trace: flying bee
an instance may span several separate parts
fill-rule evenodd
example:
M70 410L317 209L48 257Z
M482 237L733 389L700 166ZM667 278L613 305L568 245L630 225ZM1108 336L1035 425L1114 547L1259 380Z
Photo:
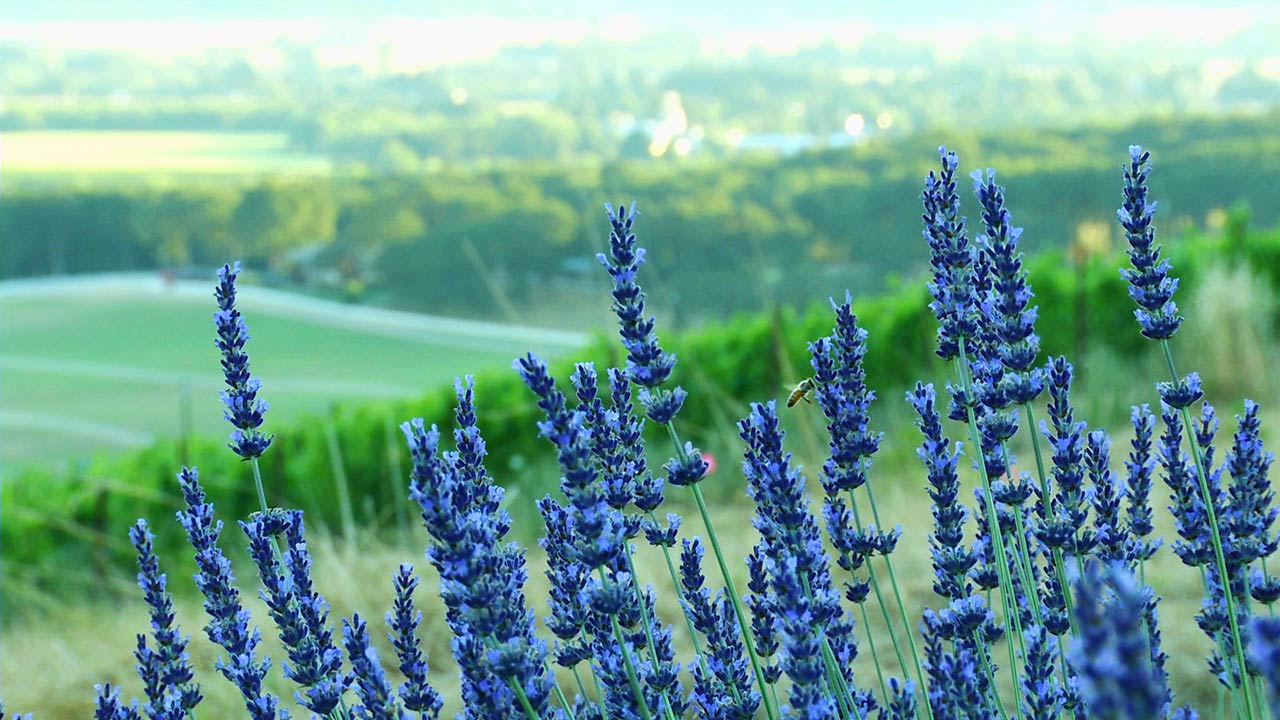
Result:
M812 403L810 396L816 391L817 385L816 381L812 378L806 378L798 383L791 392L787 402L787 407L794 407L799 401L803 400L807 403Z

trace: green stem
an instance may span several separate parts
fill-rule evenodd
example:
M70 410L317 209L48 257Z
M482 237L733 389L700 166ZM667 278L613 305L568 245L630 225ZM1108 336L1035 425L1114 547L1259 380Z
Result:
M1035 597L1037 586L1034 581L1033 558L1026 540L1026 530L1021 506L1012 508L1015 526L1016 535L1015 540L1017 550L1016 557L1018 570L1028 602L1032 609L1036 624L1043 626L1044 622L1041 604ZM1016 483L1013 473L1012 456L1008 449L1007 442L1001 442L1001 451L1005 457L1006 469L1006 476L1010 483Z
M572 709L572 705L568 701L563 691L555 680L554 675L550 672L550 668L546 666L544 660L544 666L552 678L552 689L557 698L557 701L564 710L568 720L575 720L575 716Z
M610 617L610 622L614 637L618 645L619 651L622 656L628 679L628 682L643 720L653 720L645 701L631 655L628 651L624 634L615 614ZM597 569L602 584L608 589L610 583L602 567Z
M889 704L887 684L884 677L873 637L872 629L869 620L869 616L865 601L857 603L863 617L863 626L866 630L866 637L881 690L881 696L884 707L888 707Z
M258 457L253 457L250 462L255 482L255 486L260 504L260 510L265 515L268 510L267 502L265 497L264 486L262 479Z
M1021 708L1021 690L1019 683L1014 642L1022 651L1022 656L1026 657L1020 614L1017 610L1017 603L1007 565L1008 557L1006 553L994 498L983 455L980 434L972 405L973 389L969 374L966 340L963 336L959 338L959 357L956 364L966 401L965 406L970 440L978 456L977 464L986 500L986 512L995 558L995 563L1001 588L1002 602L1007 621L1014 627L1016 637L1007 643L1010 660L1010 672L1016 708Z
M1234 653L1240 675L1240 690L1244 696L1246 712L1251 719L1256 717L1254 709L1256 702L1252 695L1245 664L1243 639L1235 609L1235 602L1231 588L1216 511L1209 488L1206 470L1189 409L1185 407L1180 409L1197 473L1198 484L1210 531L1215 557L1216 568L1219 574L1234 647ZM1173 383L1179 383L1180 379L1175 366L1168 339L1162 339L1160 343Z
M662 545L661 549L669 574L673 581L673 585L697 659L704 672L710 676L710 670L707 664L698 634L690 616L687 601L680 578L675 568L669 549L666 545ZM647 518L656 524L658 521L653 511L646 511ZM741 699L736 687L731 687L730 690L736 702Z
M772 720L780 720L776 703L768 691L768 686L760 663L750 625L715 531L704 496L698 484L694 483L689 486L695 500L730 598L756 680L768 717ZM668 422L666 426L678 454L682 455L685 451L672 422Z
M650 657L656 671L660 664L652 631L652 625L649 610L643 593L641 589L632 555L632 546L628 543L625 547L625 553L628 569L632 576L632 583L638 604L641 610L641 620L643 624ZM672 714L670 698L665 689L660 692L662 697L666 702L665 713L669 720L676 720Z
M893 564L890 556L886 554L884 559L896 602L904 627L909 649L915 666L918 687L922 697L921 705L925 708L926 720L933 718L932 709L929 700L923 666L914 641L914 634L908 620L908 616L897 579ZM870 480L864 483L866 490L874 522L878 529L883 528ZM851 500L854 494L850 491Z
M984 672L989 681L989 689L991 693L993 702L1000 715L1002 720L1009 720L1009 716L999 696L995 672L990 663L986 653L979 651L977 653ZM982 648L984 644L980 637L980 633L975 632L974 638L975 648ZM990 606L989 592L988 594L988 606Z
M1016 540L1019 558L1018 567L1019 572L1022 576L1023 587L1028 599L1028 604L1031 605L1036 624L1044 626L1043 615L1040 602L1035 599L1036 584L1034 582L1034 576L1031 566L1031 559L1029 547L1026 542L1026 532L1021 507L1013 507L1013 511L1015 523L1015 528L1018 534Z
M1037 470L1037 478L1047 510L1047 516L1051 517L1056 511L1055 504L1048 483L1048 474L1045 468L1039 433L1036 426L1033 404L1026 402L1023 406L1027 419L1028 432L1031 438ZM1079 638L1080 630L1074 612L1074 604L1061 547L1053 547L1051 552L1054 570L1065 605L1065 609L1073 637Z
M523 688L515 678L509 677L506 682L516 695L525 714L530 720L541 720L540 714L533 708Z
M895 630L895 625L892 620L879 583L877 574L872 563L873 557L869 555L866 559L866 565L870 582L883 616L901 670L906 674L908 666ZM865 527L861 520L858 505L851 489L849 495L851 502L851 508L854 520L860 531Z

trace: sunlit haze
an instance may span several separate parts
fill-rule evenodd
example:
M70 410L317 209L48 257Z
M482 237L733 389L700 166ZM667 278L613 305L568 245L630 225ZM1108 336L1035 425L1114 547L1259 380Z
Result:
M579 43L590 40L626 43L644 38L698 36L703 53L733 57L754 49L781 54L826 42L850 46L873 34L885 33L931 44L944 55L990 38L1024 38L1052 44L1086 40L1118 46L1155 38L1158 42L1220 42L1238 32L1280 25L1280 4L1257 2L1178 2L1136 7L1104 2L952 3L940 11L933 2L860 3L855 10L843 3L806 3L802 11L790 10L790 4L744 3L723 14L718 3L678 3L659 1L628 3L549 2L541 5L520 3L367 3L356 10L319 3L273 3L268 10L246 3L53 3L7 11L15 18L0 25L0 42L54 48L127 50L159 58L225 49L267 48L282 41L314 46L316 61L328 65L354 65L386 71L412 71L447 63L484 60L503 47ZM269 65L275 59L271 52L253 53L254 62Z

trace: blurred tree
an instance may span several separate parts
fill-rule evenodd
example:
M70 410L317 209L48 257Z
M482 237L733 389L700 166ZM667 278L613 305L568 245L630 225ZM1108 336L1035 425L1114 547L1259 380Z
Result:
M337 208L332 195L327 188L316 183L285 182L272 180L252 188L243 195L233 217L233 226L244 258L277 265L286 251L309 245L326 243L333 239L336 226Z

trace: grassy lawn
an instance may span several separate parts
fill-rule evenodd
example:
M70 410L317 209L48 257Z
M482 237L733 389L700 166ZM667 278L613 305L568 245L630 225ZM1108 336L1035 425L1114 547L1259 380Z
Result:
M324 157L292 151L283 133L188 132L182 131L25 131L0 133L0 162L7 185L22 185L24 180L45 180L58 176L90 176L124 174L191 174L328 173L332 166Z
M212 323L213 302L191 297L113 295L13 298L0 301L3 329L0 339L0 426L7 440L0 448L0 463L7 474L30 462L68 461L99 451L141 445L151 438L179 434L186 404L195 434L226 434L218 395L221 379ZM519 341L491 338L483 348L473 340L461 344L446 332L392 334L361 330L350 323L329 326L321 318L282 314L248 303L244 307L252 336L249 346L255 374L264 378L263 396L273 405L272 420L282 422L324 409L335 400L409 396L450 383L454 376L507 364L526 347Z

